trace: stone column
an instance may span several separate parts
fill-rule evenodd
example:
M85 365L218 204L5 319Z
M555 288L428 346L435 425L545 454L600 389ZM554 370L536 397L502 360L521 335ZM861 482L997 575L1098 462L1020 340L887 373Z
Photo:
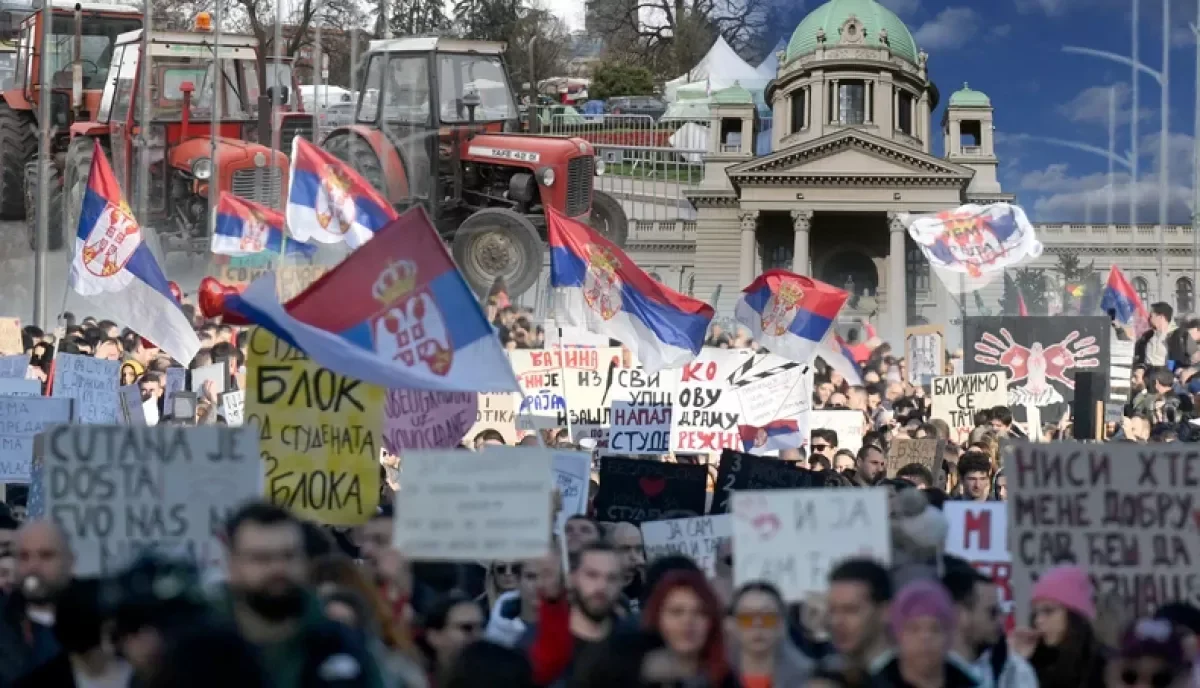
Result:
M810 271L809 266L809 252L811 223L813 215L813 210L791 210L794 233L794 244L793 251L792 272L803 275L808 275Z
M905 235L907 230L903 222L896 213L889 213L889 245L887 291L887 306L889 327L888 340L894 350L902 350L907 322L906 267L906 248Z
M744 210L739 213L741 232L741 241L738 291L748 285L755 277L754 261L756 254L756 239L757 223L759 212L755 210Z

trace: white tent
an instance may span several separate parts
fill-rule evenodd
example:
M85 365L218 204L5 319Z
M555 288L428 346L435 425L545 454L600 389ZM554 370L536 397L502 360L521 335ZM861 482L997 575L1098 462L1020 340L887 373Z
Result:
M722 37L718 37L713 46L694 68L665 85L665 94L667 102L674 102L677 98L676 91L686 84L705 84L707 91L711 93L737 84L752 92L763 90L771 77L764 78L762 74L740 57Z
M778 53L786 48L785 42L782 38L778 43L769 53L756 69L760 76L768 80L773 79L777 76L779 65Z

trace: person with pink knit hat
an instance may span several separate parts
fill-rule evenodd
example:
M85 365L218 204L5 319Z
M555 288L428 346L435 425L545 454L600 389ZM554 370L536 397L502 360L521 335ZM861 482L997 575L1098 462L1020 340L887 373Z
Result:
M1031 628L1017 628L1009 639L1010 648L1027 658L1038 676L1039 685L1087 688L1104 686L1104 669L1107 653L1095 633L1092 625L1096 617L1093 585L1085 570L1077 565L1060 565L1047 571L1036 581L1031 594Z
M902 587L889 608L888 622L895 644L895 656L878 674L874 685L885 685L891 688L938 685L944 688L975 688L978 684L975 678L950 660L949 654L957 617L950 595L937 579L919 578Z

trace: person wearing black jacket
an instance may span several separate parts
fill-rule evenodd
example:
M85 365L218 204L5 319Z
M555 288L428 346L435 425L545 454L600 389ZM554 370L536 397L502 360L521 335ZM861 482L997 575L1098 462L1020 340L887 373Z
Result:
M129 686L133 675L132 669L128 663L114 655L102 640L102 627L104 622L99 599L100 586L95 579L80 579L72 582L60 596L57 605L57 620L53 632L62 649L57 655L14 683L14 688L76 688L82 685Z

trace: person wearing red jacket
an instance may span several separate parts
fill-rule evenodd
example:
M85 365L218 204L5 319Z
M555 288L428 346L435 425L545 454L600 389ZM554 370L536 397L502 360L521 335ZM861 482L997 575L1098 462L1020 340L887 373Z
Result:
M567 596L557 556L544 560L539 583L541 595L537 624L530 632L529 656L535 683L540 686L549 686L570 677L575 659L592 647L606 641L617 623L622 578L620 561L614 549L605 542L593 542L582 547L575 558L576 565L570 576L571 598Z

